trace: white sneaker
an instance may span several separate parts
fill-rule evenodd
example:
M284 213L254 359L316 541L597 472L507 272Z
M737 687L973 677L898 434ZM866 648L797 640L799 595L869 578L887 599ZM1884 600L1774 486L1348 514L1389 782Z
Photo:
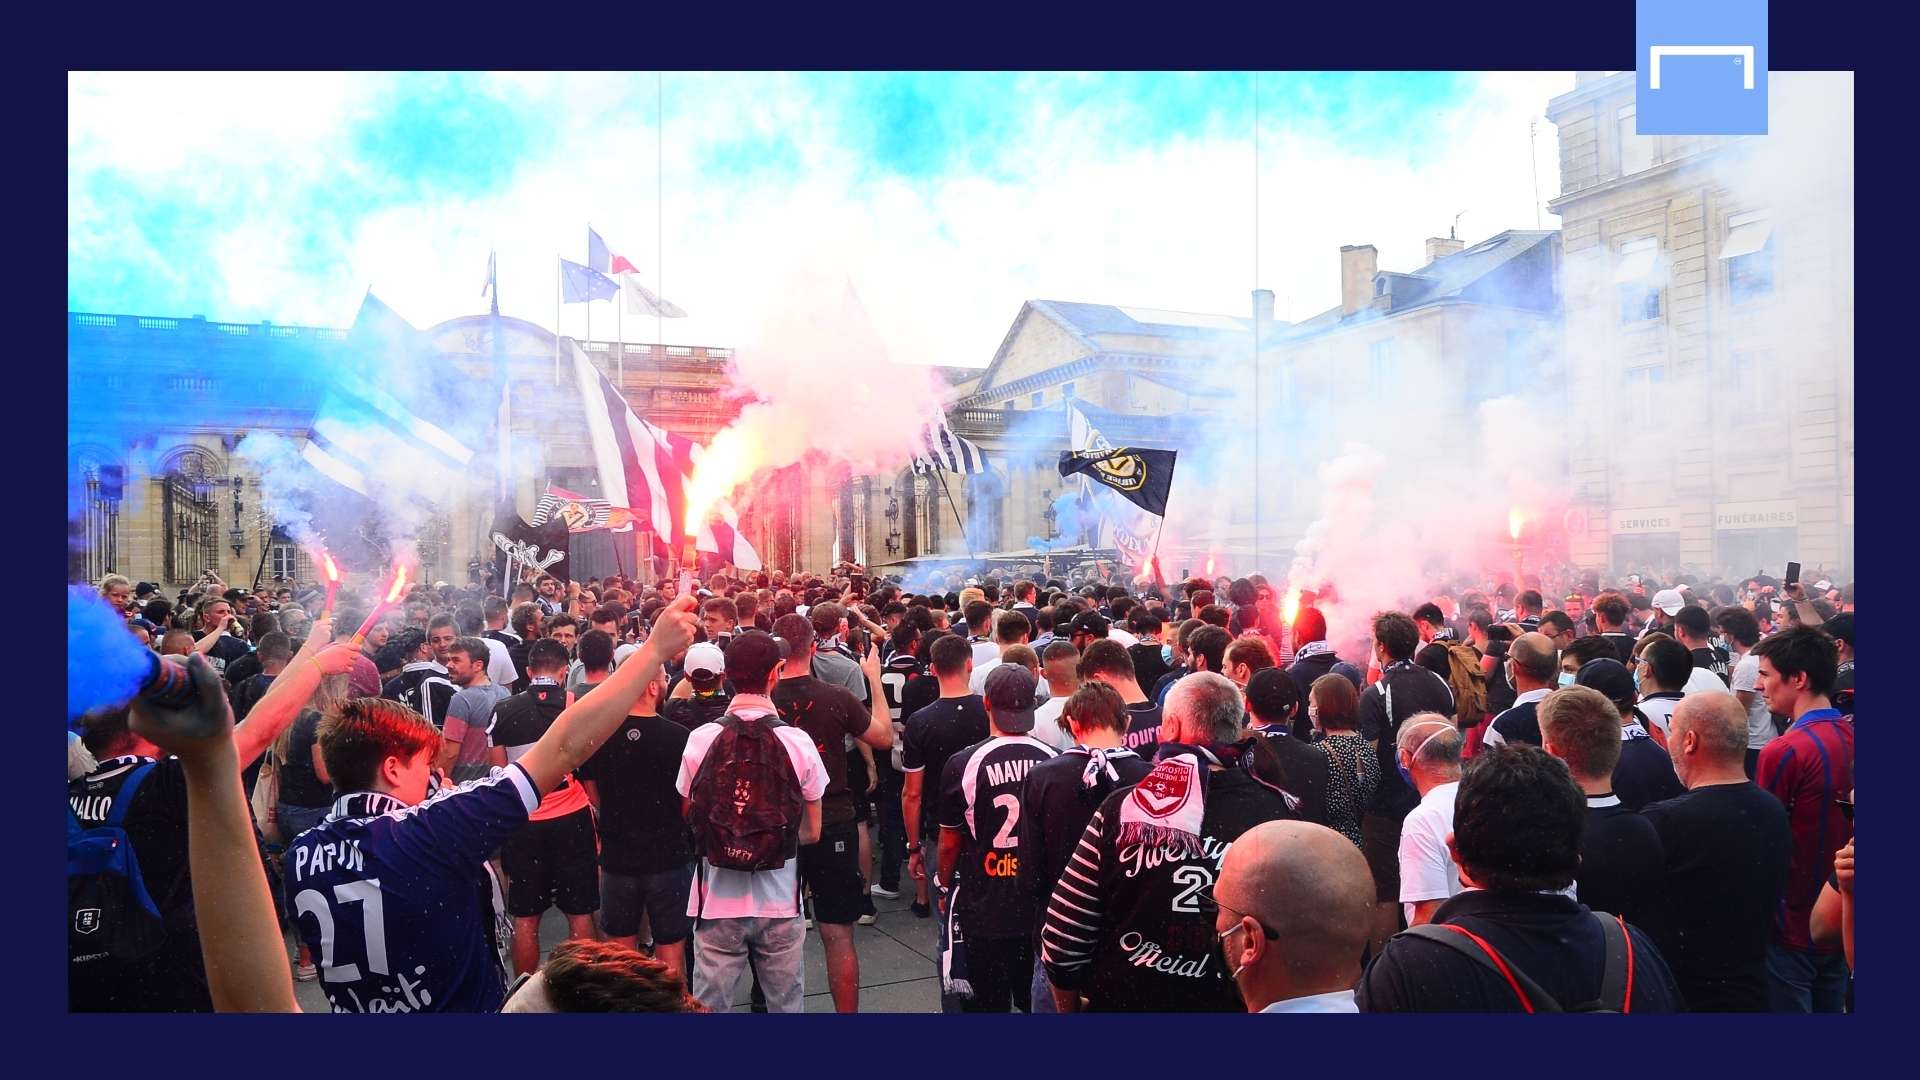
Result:
M861 914L857 919L857 924L865 926L871 926L876 924L876 916L872 914Z
M888 899L897 899L902 895L901 891L897 889L888 889L882 886L875 885L870 890L872 895Z
M314 981L317 977L317 965L310 964L295 964L294 977L297 981Z

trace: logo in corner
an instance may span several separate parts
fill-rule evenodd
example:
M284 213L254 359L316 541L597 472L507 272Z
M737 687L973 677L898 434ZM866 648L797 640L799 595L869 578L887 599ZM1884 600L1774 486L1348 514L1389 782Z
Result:
M74 930L81 934L90 934L95 932L100 928L102 911L100 908L83 908L76 911L74 917Z
M1739 135L1767 133L1768 9L1766 0L1636 0L1637 88L1635 106L1620 109L1616 117L1624 135Z

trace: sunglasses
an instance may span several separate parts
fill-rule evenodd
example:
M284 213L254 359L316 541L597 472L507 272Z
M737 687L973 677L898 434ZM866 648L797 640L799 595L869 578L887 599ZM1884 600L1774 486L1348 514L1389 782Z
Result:
M1216 918L1219 911L1224 910L1238 919L1246 918L1245 913L1219 902L1214 894L1214 886L1209 885L1199 890L1195 895L1196 904L1200 913L1210 918ZM1267 940L1278 940L1278 933L1256 920Z

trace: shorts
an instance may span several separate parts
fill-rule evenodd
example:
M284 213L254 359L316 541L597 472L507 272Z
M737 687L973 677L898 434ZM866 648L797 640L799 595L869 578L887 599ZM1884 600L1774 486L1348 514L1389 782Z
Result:
M854 824L869 821L872 813L872 795L867 789L870 777L865 758L855 747L847 751L848 758L847 779L849 793L854 805Z
M600 908L597 845L591 810L586 808L554 819L531 821L507 838L501 846L501 865L509 879L506 895L507 913L517 918L540 917L550 905L569 915L589 915Z
M1368 813L1361 818L1362 848L1376 885L1376 902L1396 902L1399 896L1398 851L1403 819Z
M602 870L600 880L603 931L610 937L630 937L638 934L643 913L649 918L653 943L660 945L672 945L686 940L692 930L693 920L687 913L687 903L692 884L694 864L690 862L680 867L654 873L628 874Z
M814 917L822 924L853 925L863 912L861 879L858 866L858 833L854 822L822 827L820 842L799 848L799 870L802 881L812 891Z

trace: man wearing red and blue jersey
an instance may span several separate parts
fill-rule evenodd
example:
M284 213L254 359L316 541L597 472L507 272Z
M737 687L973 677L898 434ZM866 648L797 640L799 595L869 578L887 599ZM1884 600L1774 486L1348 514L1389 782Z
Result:
M1838 805L1853 787L1853 722L1832 705L1829 697L1837 674L1838 654L1832 637L1812 627L1798 627L1767 637L1755 647L1760 669L1757 686L1772 713L1793 717L1792 727L1761 750L1756 776L1757 784L1775 795L1787 809L1793 837L1791 871L1768 955L1769 997L1774 1012L1842 1012L1848 976L1843 954L1836 948L1817 948L1810 939L1809 917L1823 885L1832 873L1835 853L1852 839L1852 824Z

